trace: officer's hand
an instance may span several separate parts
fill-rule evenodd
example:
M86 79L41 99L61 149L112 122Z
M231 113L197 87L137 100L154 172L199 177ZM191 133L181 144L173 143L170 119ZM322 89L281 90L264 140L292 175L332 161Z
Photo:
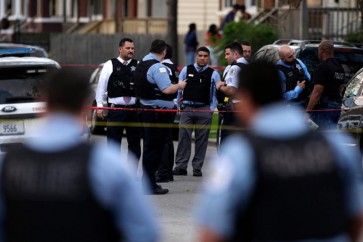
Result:
M178 86L179 84L179 89L184 89L187 83L186 81L179 81Z
M224 86L225 84L226 83L222 81L218 81L216 84L216 89L219 90L221 86Z
M95 112L97 113L97 117L103 119L104 119L105 115L105 114L104 110L100 109L99 109Z
M305 82L307 81L299 81L298 80L297 85L303 89L305 89Z

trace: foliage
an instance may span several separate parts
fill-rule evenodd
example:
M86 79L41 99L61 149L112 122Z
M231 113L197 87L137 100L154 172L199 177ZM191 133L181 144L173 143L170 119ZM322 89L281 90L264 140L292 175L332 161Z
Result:
M239 42L243 41L247 41L251 43L252 49L254 51L256 51L263 46L269 44L273 43L278 37L276 30L272 27L264 24L259 24L257 25L243 21L238 22L233 22L229 23L224 26L223 34L222 38L217 45L217 50L224 54L225 46L235 41ZM221 58L223 59L222 63L226 64L222 54Z
M355 43L363 43L363 33L361 32L356 32L354 33L350 33L346 36L345 40L346 42Z

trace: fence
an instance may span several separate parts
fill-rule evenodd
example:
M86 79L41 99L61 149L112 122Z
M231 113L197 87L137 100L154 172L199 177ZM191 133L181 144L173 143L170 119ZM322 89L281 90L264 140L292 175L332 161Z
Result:
M361 29L361 17L362 17L358 8L309 8L308 11L309 20L308 31L308 35L309 39L317 40L324 39L331 39L337 41L343 41L347 34L360 31Z

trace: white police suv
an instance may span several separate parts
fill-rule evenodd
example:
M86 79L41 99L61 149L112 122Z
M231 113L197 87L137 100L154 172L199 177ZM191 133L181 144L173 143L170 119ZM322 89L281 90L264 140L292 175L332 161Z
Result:
M0 50L0 154L3 153L13 145L22 142L26 139L35 136L34 128L41 124L42 120L39 115L44 112L46 108L45 103L39 101L40 89L44 76L49 70L61 68L56 61L46 58L29 56L36 50L29 48L17 48L15 49L4 49Z

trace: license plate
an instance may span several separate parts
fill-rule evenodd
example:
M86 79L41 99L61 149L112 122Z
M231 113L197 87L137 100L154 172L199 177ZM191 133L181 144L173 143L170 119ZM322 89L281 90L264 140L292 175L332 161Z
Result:
M17 121L13 120L14 121L0 121L0 135L14 135L23 134L25 133L24 126L24 122L21 120Z

